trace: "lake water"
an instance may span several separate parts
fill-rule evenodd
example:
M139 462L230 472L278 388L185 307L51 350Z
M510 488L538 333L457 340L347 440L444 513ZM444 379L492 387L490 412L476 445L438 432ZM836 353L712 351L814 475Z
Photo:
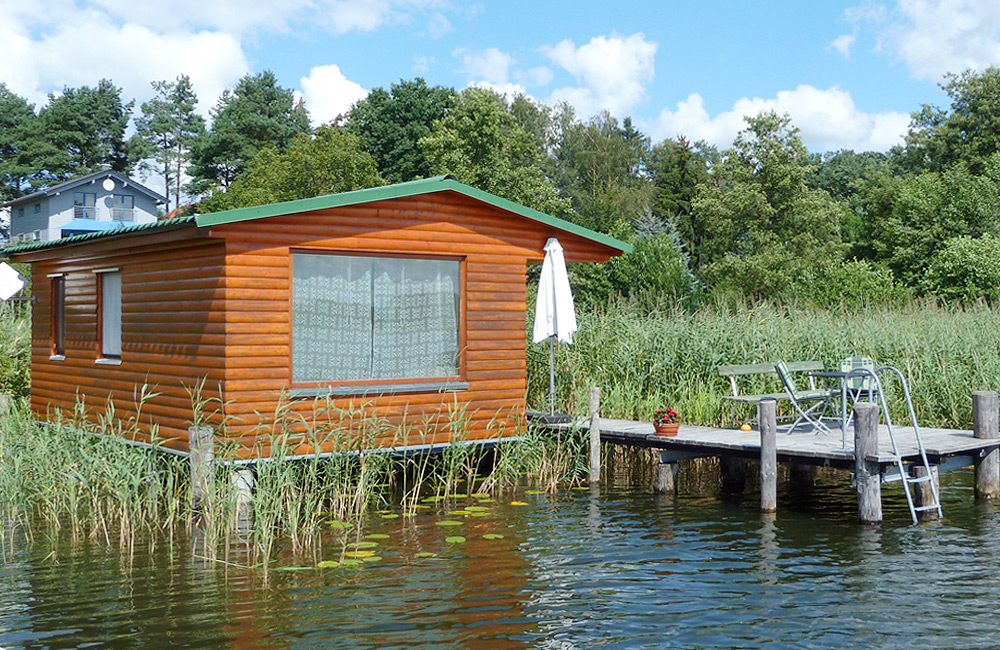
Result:
M912 527L898 488L886 494L886 523L880 527L858 526L851 486L826 478L811 489L783 484L776 517L760 515L755 494L725 498L713 493L662 497L638 489L568 490L555 496L518 494L527 505L510 505L511 497L475 505L480 516L449 515L430 508L411 518L373 519L364 529L345 536L352 543L372 534L390 536L368 544L381 560L350 567L263 572L200 559L188 543L137 549L132 560L102 544L20 547L0 566L0 648L434 648L903 648L1000 648L1000 514L991 506L973 502L971 472L952 472L943 478L944 521ZM331 531L319 560L340 560L345 535ZM278 565L303 564L303 558L283 558ZM460 526L439 526L441 519L461 521ZM465 543L446 543L453 536L464 536Z

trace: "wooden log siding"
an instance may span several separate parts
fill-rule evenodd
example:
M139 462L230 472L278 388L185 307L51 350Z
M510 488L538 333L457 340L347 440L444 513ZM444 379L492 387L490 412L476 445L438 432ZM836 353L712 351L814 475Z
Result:
M187 432L192 416L191 398L186 388L206 378L206 397L218 397L225 366L226 324L223 281L224 243L184 236L181 244L150 236L135 240L136 244L112 249L104 242L68 248L59 259L38 259L33 262L33 284L37 298L34 308L32 331L32 410L39 419L52 419L56 410L70 415L81 398L93 423L106 408L109 397L114 405L116 417L126 422L136 417L135 393L144 384L157 395L142 405L140 440L147 441L150 421L157 422L159 434L171 448L187 449ZM94 364L98 356L97 278L93 270L120 267L122 274L122 355L120 366ZM57 273L66 274L66 360L51 361L50 286L46 276Z
M224 403L209 423L220 428L225 417L227 440L242 447L242 455L268 451L278 409L286 407L298 431L304 422L324 423L328 430L338 418L329 407L352 413L354 430L370 444L400 444L398 429L408 431L410 444L448 441L451 413L465 412L468 440L516 433L524 418L526 381L526 263L542 261L547 237L558 236L570 261L606 261L615 249L587 238L511 213L458 192L444 191L201 227L189 225L22 253L17 260L31 262L36 301L33 309L32 407L37 418L51 419L56 409L71 414L79 399L85 400L90 420L96 421L111 398L118 420L136 419L135 390L145 384L158 395L143 405L141 426L155 421L169 446L187 451L193 404L188 389L206 379L205 394ZM296 251L357 253L371 256L444 257L463 260L461 379L469 388L446 394L432 391L345 397L296 398L280 406L291 385L291 262ZM121 268L123 348L120 366L94 364L98 356L97 269ZM60 273L65 274L65 360L51 360L51 285L47 276ZM373 442L370 437L375 418L392 426ZM294 452L311 452L309 445L298 445Z
M526 262L542 260L546 238L558 235L570 260L605 261L608 251L576 235L561 233L457 194L425 195L211 227L213 236L226 239L227 362L226 367L227 430L234 440L253 443L255 434L269 432L279 396L291 387L291 261L295 251L317 251L414 256L459 256L465 260L463 308L465 343L463 373L469 389L450 393L432 392L289 400L289 413L305 422L313 420L317 406L360 411L397 426L403 423L421 430L410 432L409 444L446 441L450 434L443 425L426 432L419 426L425 418L440 416L443 421L451 410L466 410L468 439L483 439L499 435L514 433L525 408L526 374ZM402 441L391 436L382 440L382 444L398 444Z

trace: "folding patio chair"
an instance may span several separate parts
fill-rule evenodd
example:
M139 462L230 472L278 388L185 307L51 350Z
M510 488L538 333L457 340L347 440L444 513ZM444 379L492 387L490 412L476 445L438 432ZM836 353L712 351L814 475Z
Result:
M798 417L789 429L790 433L795 431L796 427L803 421L807 422L813 426L814 431L830 432L830 428L822 422L822 417L831 406L833 398L840 395L840 391L826 388L801 391L796 388L793 378L786 364L782 359L774 363L776 372L794 409L798 413ZM810 406L806 407L810 402L815 402Z
M863 393L866 393L867 401L873 401L878 394L878 388L871 374L866 373L856 373L845 379L850 397L854 403L860 400ZM862 356L853 356L840 361L840 371L848 373L860 369L864 369L874 373L876 365L872 359Z

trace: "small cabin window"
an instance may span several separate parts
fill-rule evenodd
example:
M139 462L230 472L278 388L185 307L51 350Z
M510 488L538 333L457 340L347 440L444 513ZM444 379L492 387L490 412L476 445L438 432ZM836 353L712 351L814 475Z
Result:
M121 357L122 345L122 287L120 271L107 271L98 273L99 294L100 298L99 321L98 325L100 353L102 358L116 359Z
M459 375L459 335L461 300L461 262L450 259L424 259L326 254L293 254L292 318L292 379L294 383L448 378Z
M34 206L34 213L38 214L39 213L41 212L41 204L39 203L35 203Z
M61 276L51 277L51 320L52 356L62 358L65 354L65 278Z
M18 212L17 216L20 217L24 217L25 212L23 207L19 208L18 207Z

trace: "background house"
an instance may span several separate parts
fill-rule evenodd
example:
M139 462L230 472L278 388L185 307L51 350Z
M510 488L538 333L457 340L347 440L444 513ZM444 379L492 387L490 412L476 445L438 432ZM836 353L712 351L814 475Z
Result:
M202 415L219 429L225 423L223 442L245 454L267 454L275 434L312 422L324 429L342 413L357 413L361 425L389 436L361 444L449 442L455 434L472 440L515 431L525 412L527 266L542 261L547 238L558 236L568 262L603 262L630 249L630 245L443 177L328 196L174 219L19 246L7 250L14 261L31 263L33 287L31 406L39 419L50 418L54 408L70 412L82 399L96 421L111 400L117 418L156 426L167 447L187 451L194 392L209 400ZM153 394L139 412L136 394L141 385ZM455 413L464 414L461 432L453 425ZM325 451L334 443L317 441Z
M103 169L2 204L10 210L10 241L15 242L48 242L67 236L107 230L134 223L142 224L156 221L158 205L166 202L166 198L114 170Z

